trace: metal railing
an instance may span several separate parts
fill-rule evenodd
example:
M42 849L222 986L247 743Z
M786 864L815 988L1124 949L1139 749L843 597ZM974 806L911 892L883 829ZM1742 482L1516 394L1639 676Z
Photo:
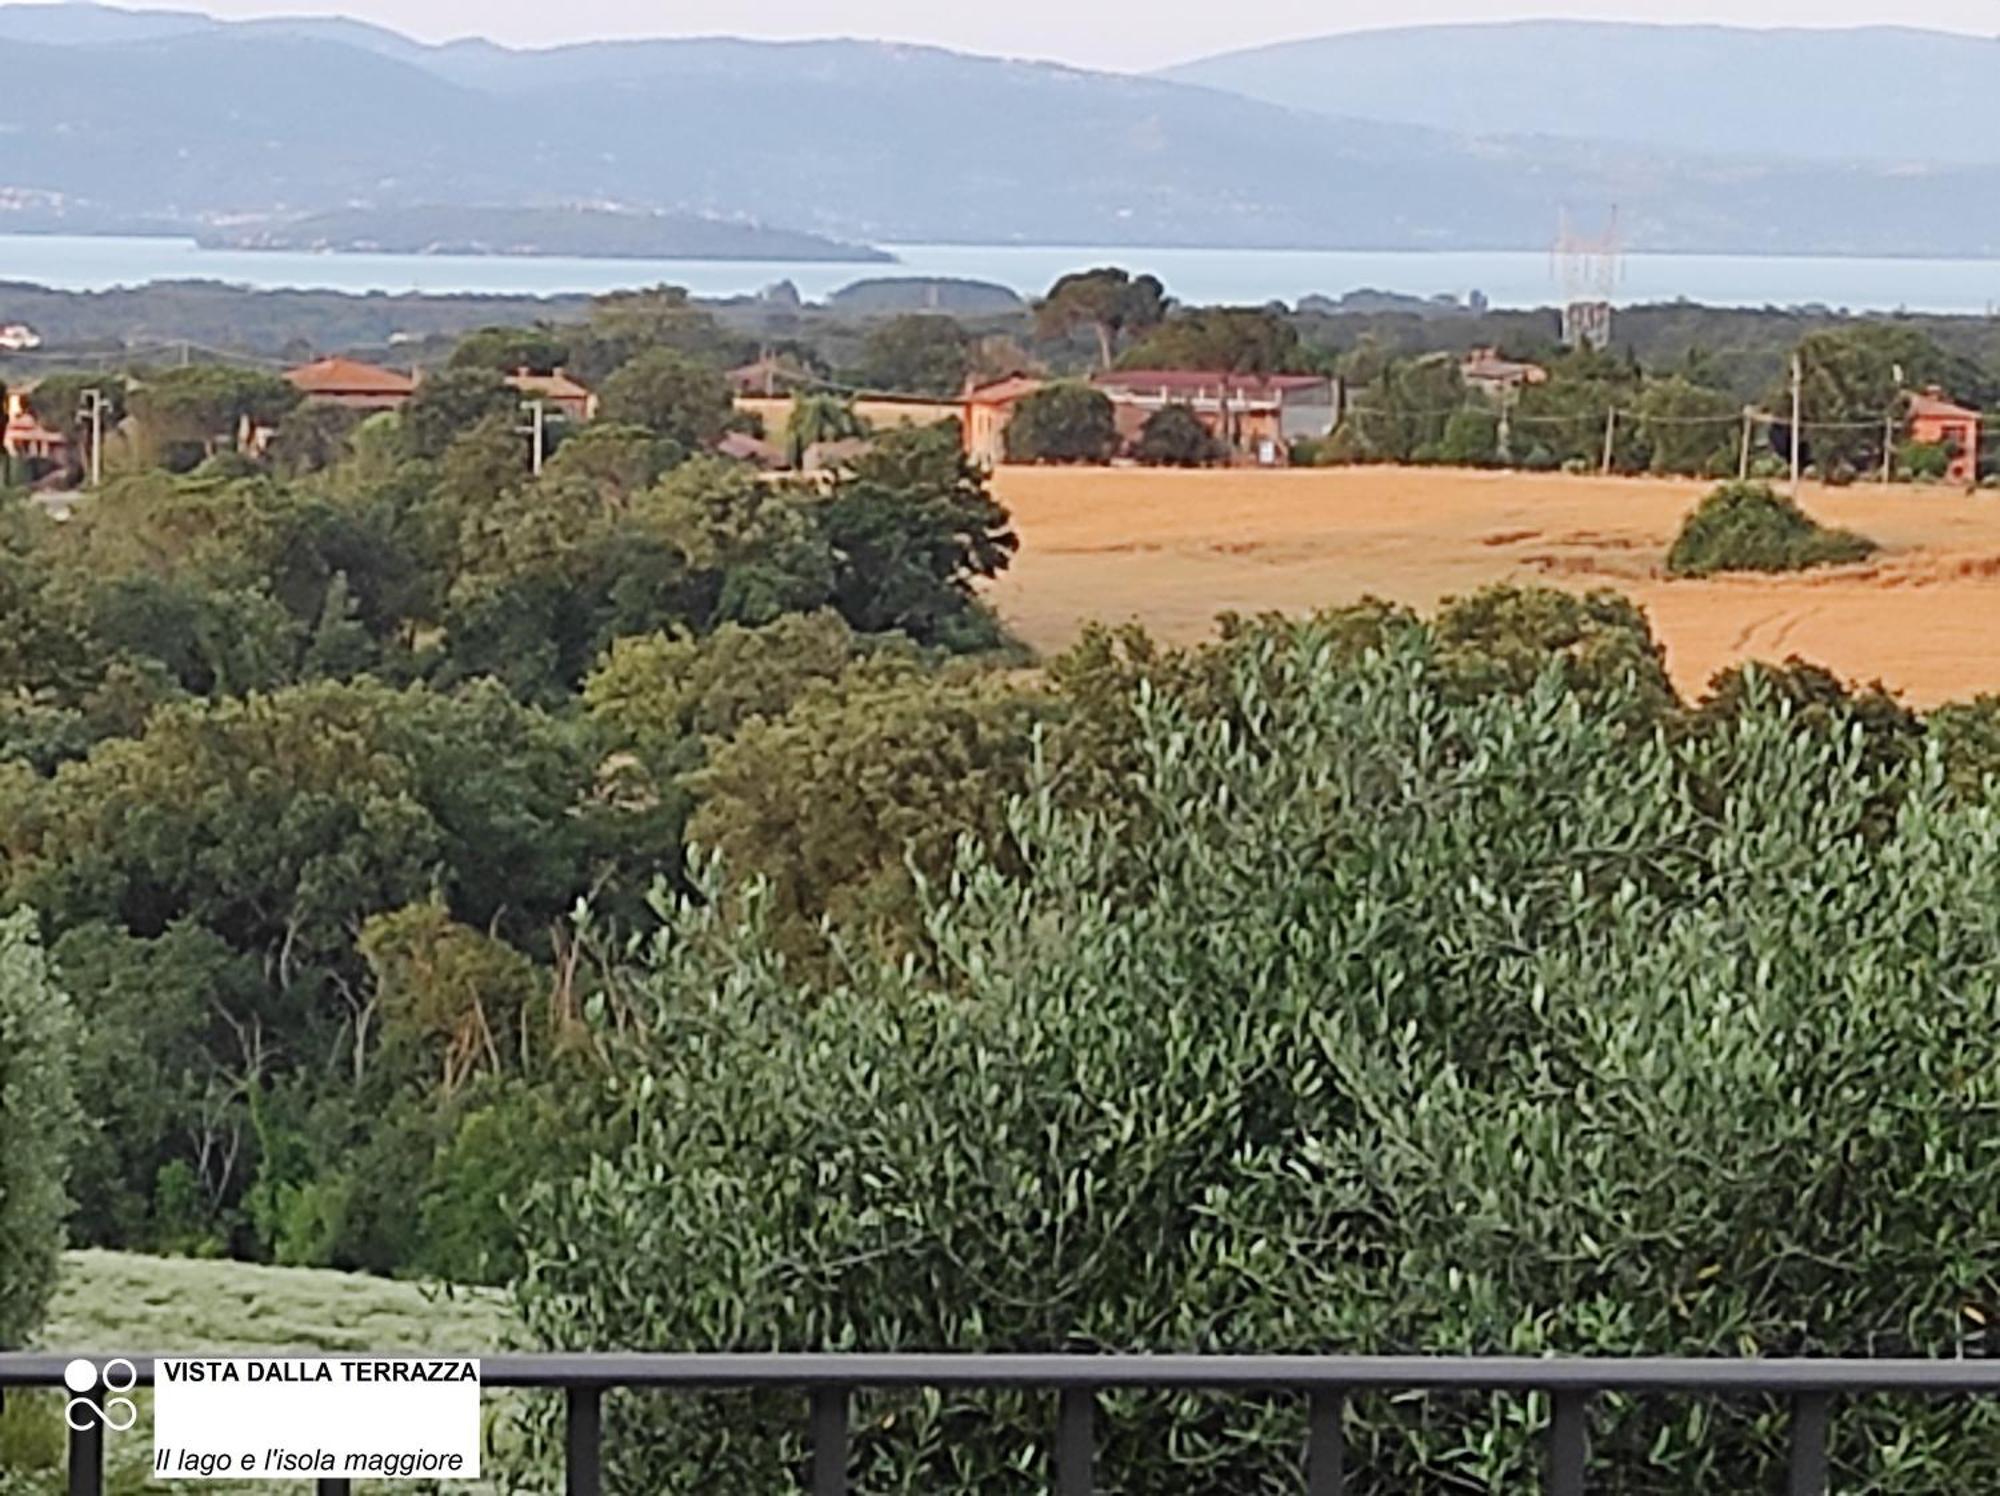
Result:
M1544 1490L1551 1496L1582 1496L1589 1476L1589 1405L1600 1395L1777 1396L1791 1404L1788 1496L1825 1496L1829 1489L1828 1444L1833 1402L1838 1397L1876 1394L1977 1396L2000 1393L2000 1361L1902 1360L1562 1359L1437 1357L862 1354L555 1354L482 1358L483 1386L561 1391L566 1398L565 1496L603 1496L603 1404L606 1392L629 1389L696 1391L792 1390L805 1398L811 1455L807 1489L815 1496L845 1496L849 1489L849 1416L855 1393L901 1388L1051 1391L1059 1395L1052 1450L1055 1496L1088 1496L1095 1488L1095 1426L1098 1394L1114 1390L1301 1395L1308 1405L1306 1496L1340 1496L1345 1488L1344 1403L1352 1395L1383 1392L1542 1393L1551 1399ZM103 1426L89 1419L90 1427L70 1429L69 1496L102 1496ZM7 1388L61 1388L69 1355L0 1354L0 1392ZM152 1384L153 1358L130 1355L141 1386ZM319 1496L349 1496L348 1481L320 1479Z

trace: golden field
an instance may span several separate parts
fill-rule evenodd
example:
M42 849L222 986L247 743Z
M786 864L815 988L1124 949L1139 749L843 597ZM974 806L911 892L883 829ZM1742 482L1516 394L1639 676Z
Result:
M1916 706L2000 690L2000 496L1926 487L1807 489L1801 502L1816 518L1870 535L1884 550L1868 564L1788 576L1679 581L1665 577L1664 558L1684 516L1711 485L1696 482L1396 468L1194 471L1002 468L994 489L1012 512L1023 548L991 596L1008 624L1039 650L1061 650L1085 622L1139 620L1159 637L1185 643L1207 637L1220 612L1306 611L1374 595L1424 609L1496 581L1619 589L1644 606L1667 650L1670 669L1684 693L1698 693L1717 671L1740 660L1804 656L1851 680L1880 680Z

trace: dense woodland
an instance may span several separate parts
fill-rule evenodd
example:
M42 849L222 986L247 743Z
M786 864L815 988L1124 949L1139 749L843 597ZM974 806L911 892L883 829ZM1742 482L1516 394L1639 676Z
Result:
M1677 698L1643 617L1620 598L1495 588L1421 617L1375 602L1300 621L1232 619L1201 649L1096 629L1060 658L1031 662L978 598L1017 543L950 426L888 434L835 477L790 484L706 454L732 418L719 372L737 350L714 318L674 297L612 298L575 327L473 335L403 412L363 420L300 406L277 380L200 365L134 381L125 469L63 523L16 493L0 522L0 1344L33 1333L63 1219L72 1242L514 1286L530 1329L551 1346L1983 1354L2000 1302L1991 1050L2000 944L2000 701L1918 714L1799 661L1727 674L1698 702ZM1047 1409L1024 1397L970 1404L898 1395L857 1423L856 1468L867 1489L1039 1490ZM1263 1492L1296 1475L1297 1411L1275 1403L1108 1399L1105 1455L1139 1488ZM767 1492L794 1466L793 1409L612 1403L618 1490ZM1535 1459L1531 1418L1496 1403L1357 1403L1349 1430L1365 1489L1517 1489ZM1596 1433L1617 1490L1751 1489L1783 1451L1769 1410L1613 1404ZM1870 1490L1984 1489L2000 1478L1990 1406L1857 1406L1837 1428L1838 1461ZM1261 312L1120 324L1125 298L1042 323L1083 356L1320 358ZM502 368L558 360L587 374L606 406L534 475ZM262 458L234 450L245 416L278 432Z

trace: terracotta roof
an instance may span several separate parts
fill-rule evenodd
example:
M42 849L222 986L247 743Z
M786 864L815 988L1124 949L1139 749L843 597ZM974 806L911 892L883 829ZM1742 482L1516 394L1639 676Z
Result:
M724 456L769 467L779 466L781 455L776 447L744 432L733 431L725 434L717 444L717 450Z
M508 377L507 383L518 391L546 396L553 399L586 400L590 398L591 391L559 369L550 374L535 374L523 369Z
M1535 363L1504 358L1494 348L1480 348L1469 352L1461 363L1462 376L1469 380L1492 380L1505 381L1518 380L1529 383L1542 383L1548 378L1546 369Z
M414 393L417 384L412 377L355 360L338 357L330 357L289 370L284 377L305 394L358 394L388 396L408 396Z
M1299 390L1330 387L1330 380L1324 376L1301 374L1277 374L1265 375L1223 371L1176 370L1114 370L1095 375L1091 382L1101 388L1125 391L1195 392L1225 390L1232 396L1268 395Z
M755 394L767 391L774 393L780 388L814 382L811 373L795 361L781 356L768 356L726 372L725 379L736 393Z
M1923 418L1969 420L1977 421L1982 419L1982 412L1959 405L1943 395L1940 390L1932 389L1911 396L1910 411L1912 417Z
M967 403L994 405L1010 404L1041 388L1044 381L1026 375L1014 374L999 380L970 388L964 397Z

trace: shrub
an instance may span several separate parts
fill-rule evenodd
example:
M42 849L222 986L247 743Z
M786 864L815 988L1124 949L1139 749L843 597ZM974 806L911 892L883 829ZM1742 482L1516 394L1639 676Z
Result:
M1450 417L1438 446L1438 460L1454 466L1484 467L1492 465L1498 458L1498 420L1491 411L1467 407L1456 412Z
M1945 444L1908 441L1899 446L1896 462L1897 471L1907 478L1918 481L1943 479L1949 470L1951 455Z
M1668 555L1668 572L1674 576L1697 577L1728 571L1783 572L1862 561L1879 549L1874 542L1853 532L1821 526L1791 501L1764 483L1728 483L1714 490L1688 518Z
M2000 1158L1987 1144L2000 1072L1967 1056L2000 1021L2000 819L1955 797L1934 760L1872 765L1844 734L1799 731L1786 703L1752 681L1729 721L1692 737L1627 731L1628 707L1578 698L1549 673L1524 690L1462 696L1425 631L1392 626L1377 649L1347 653L1318 626L1264 625L1238 639L1220 703L1165 685L1136 699L1131 784L1145 830L1065 803L1042 764L1009 814L1009 857L963 849L953 875L926 891L926 957L853 960L810 982L776 954L756 901L708 898L675 910L632 987L608 1072L623 1130L594 1168L533 1207L524 1306L536 1332L556 1345L755 1349L1983 1356L2000 1307ZM1288 1400L1107 1399L1100 1454L1130 1491L1296 1490L1302 1415ZM858 1489L1043 1491L1045 1398L870 1397L852 1449ZM1546 1409L1517 1399L1358 1400L1349 1413L1350 1462L1368 1490L1530 1490ZM613 1401L614 1487L730 1495L783 1487L799 1454L793 1398ZM1784 1423L1751 1400L1702 1405L1607 1399L1593 1414L1594 1477L1618 1491L1755 1491L1784 1469ZM1842 1486L1904 1494L2000 1486L2000 1411L1989 1404L1851 1403L1834 1426ZM1877 828L1872 809L1893 786L1900 813Z
M67 1177L79 1126L73 1078L77 1032L68 997L55 983L36 934L35 915L23 909L0 921L0 1348L20 1345L39 1324L53 1288L69 1205Z
M1169 404L1154 412L1145 422L1133 453L1140 461L1151 465L1192 467L1210 464L1221 455L1221 448L1192 409L1185 405Z
M1110 460L1119 443L1114 409L1108 397L1087 385L1073 382L1048 385L1022 398L1006 428L1005 443L1009 461L1032 463L1100 463Z

